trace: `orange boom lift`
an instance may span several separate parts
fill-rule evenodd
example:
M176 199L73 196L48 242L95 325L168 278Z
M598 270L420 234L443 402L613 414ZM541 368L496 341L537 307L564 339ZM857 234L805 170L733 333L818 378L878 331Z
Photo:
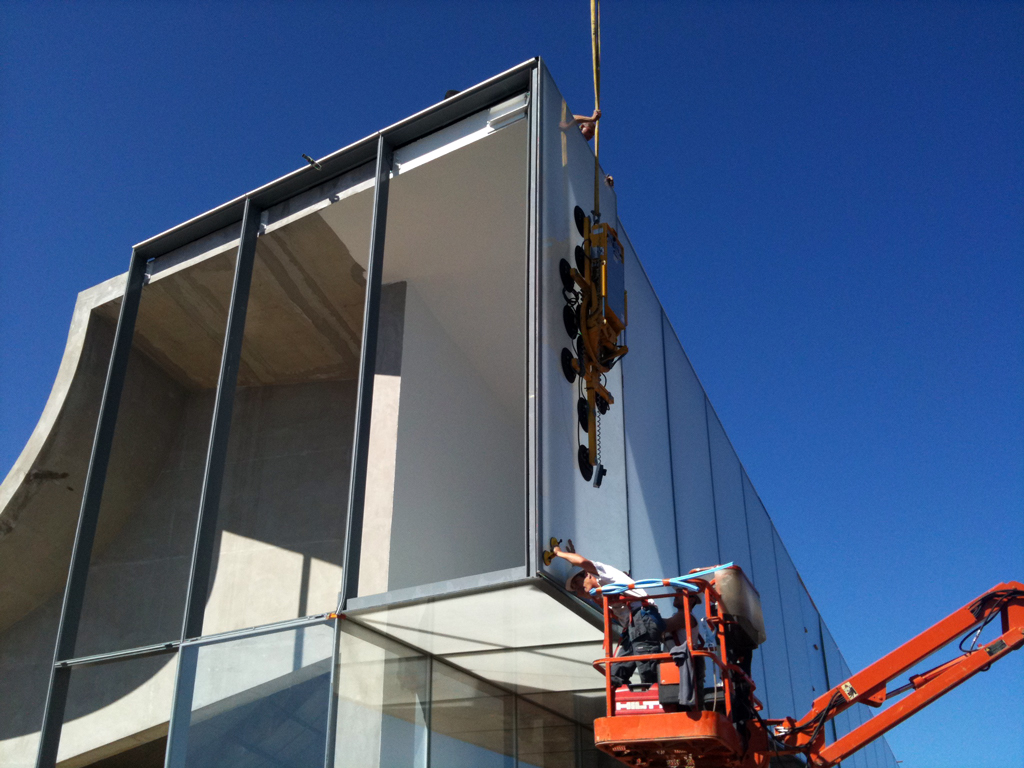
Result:
M826 768L842 761L974 675L1024 645L1024 585L1016 581L998 585L815 700L809 712L799 718L762 719L753 681L736 660L736 642L752 648L764 640L759 597L740 569L732 564L692 572L684 577L608 585L599 590L604 612L604 657L593 664L606 678L607 716L594 721L595 745L625 764L639 768L763 768L771 757L803 754L811 766ZM700 692L704 680L700 662L678 668L668 653L613 658L610 606L618 602L635 602L638 598L624 594L628 589L644 589L654 598L681 596L685 602L687 652L693 661L702 660L721 681L712 700L699 696L687 711L675 706L665 692L679 682L680 670L694 675L694 688ZM659 683L644 691L612 688L612 662L659 660ZM858 702L877 708L894 699L899 699L865 723L827 745L824 724ZM962 655L911 678L905 685L889 690L886 684L960 636ZM704 643L689 614L697 595L703 596L707 623L715 639ZM982 630L999 618L1002 634L985 644L977 644Z

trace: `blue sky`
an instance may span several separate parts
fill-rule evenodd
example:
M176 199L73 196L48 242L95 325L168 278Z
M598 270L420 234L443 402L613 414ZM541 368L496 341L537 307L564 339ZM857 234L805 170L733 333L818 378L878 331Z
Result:
M620 216L742 460L849 663L856 670L997 582L1024 575L1024 3L631 3L606 1L604 5L602 162L616 178ZM1 3L0 11L0 464L9 468L32 431L57 370L77 292L124 270L133 244L300 166L300 152L319 157L534 55L543 55L574 110L592 109L587 2L558 3ZM889 741L905 767L1010 765L1024 753L1024 658L1011 658L891 733Z

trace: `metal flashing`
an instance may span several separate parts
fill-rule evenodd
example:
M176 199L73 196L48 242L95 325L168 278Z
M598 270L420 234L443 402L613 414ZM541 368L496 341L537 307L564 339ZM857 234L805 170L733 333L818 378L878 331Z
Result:
M318 160L322 170L307 165L137 244L135 248L146 260L158 257L191 242L241 221L246 200L250 199L263 211L373 160L376 156L378 137L384 135L391 146L397 148L424 137L457 121L529 89L531 72L541 63L539 57L531 59L462 92L442 101L382 130L338 150Z

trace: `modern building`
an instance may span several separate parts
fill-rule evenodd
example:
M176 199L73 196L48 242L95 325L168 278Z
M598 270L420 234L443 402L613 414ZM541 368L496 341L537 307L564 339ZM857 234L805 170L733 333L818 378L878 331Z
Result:
M549 537L573 540L578 551L644 578L680 575L695 567L735 561L760 591L768 640L755 654L754 677L768 716L800 715L816 697L851 674L706 396L615 212L615 193L597 173L602 220L614 223L623 246L629 353L604 382L615 401L600 421L600 460L609 472L598 488L579 469L579 384L563 375L562 350L571 349L559 263L580 243L573 210L593 210L596 161L544 64L536 58L133 248L129 272L79 294L61 368L38 425L0 489L0 764L7 766L360 766L592 766L612 763L593 749L591 722L603 713L603 679L591 666L602 655L600 614L564 589L565 562L542 562ZM858 768L896 766L882 739L847 762ZM869 717L860 705L837 718L830 740Z

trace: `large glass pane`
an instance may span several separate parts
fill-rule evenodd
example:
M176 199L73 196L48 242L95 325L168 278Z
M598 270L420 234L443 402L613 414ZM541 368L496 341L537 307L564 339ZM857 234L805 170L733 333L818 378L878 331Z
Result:
M366 595L525 566L526 350L527 119L492 124L484 122L483 136L427 163L403 163L399 153L389 192L377 363L375 370L358 594Z
M518 768L565 768L576 764L577 740L577 726L572 722L548 710L517 697L517 708L516 729Z
M260 635L182 645L167 765L176 768L260 768L273 765L300 768L323 765L325 755L334 628L333 622L280 629Z
M629 534L626 497L626 469L623 424L621 365L613 367L604 383L616 401L601 419L601 461L608 471L599 489L584 479L578 467L578 449L586 439L578 419L579 379L567 382L561 363L563 349L571 355L576 335L568 335L563 316L567 303L559 271L559 262L575 263L575 248L583 243L573 218L576 205L589 215L594 206L595 159L592 150L572 122L572 112L542 64L540 75L540 208L541 249L539 269L539 324L540 494L540 536L543 550L552 536L562 539L571 538L580 553L624 570L630 570ZM608 222L617 222L615 192L603 183L600 187L601 219ZM559 582L567 575L566 563L558 558L546 570Z
M350 180L359 192L333 195L335 202L259 235L256 247L217 523L214 557L203 634L212 634L332 611L337 607L348 497L365 288L364 266L368 249L373 189L358 183L371 170L367 167Z
M427 726L429 715L429 662L427 658L387 638L348 621L343 621L340 626L336 691L337 703L337 727L334 765L338 768L378 768L386 766L425 768L427 764Z
M625 274L629 303L628 353L622 361L623 392L629 520L631 573L634 578L670 578L680 574L680 565L678 556L672 469L668 430L662 315L661 306L625 234L619 230L625 252Z
M136 768L163 768L167 729L173 692L176 654L153 657L129 659L107 664L76 667L71 670L67 704L58 753L58 762L70 765L87 765L103 757ZM33 765L36 755L32 754L26 765Z
M207 250L210 242L195 244L150 263L148 283L143 287L99 517L96 540L90 564L76 655L82 656L173 640L180 635L211 417L234 274L237 245L230 240ZM116 322L120 300L98 307L96 314L112 323Z
M795 567L777 532L773 526L773 537L782 601L783 614L790 661L790 674L795 705L794 714L798 717L810 710L814 697L813 684L810 668L810 659L807 652L806 637L811 629L804 623L802 603L806 591Z
M435 662L433 666L431 696L431 714L430 765L439 768L514 768L514 696L445 664Z
M707 432L707 416L704 402L705 394L667 318L663 316L663 325L673 479L680 565L683 573L695 568L704 567L721 562L719 550Z
M758 496L744 472L744 494L753 568L750 576L760 595L767 639L761 650L767 690L767 699L761 698L767 706L771 717L778 718L797 715L794 705L790 680L791 660L783 616L783 608L772 536L773 526Z

